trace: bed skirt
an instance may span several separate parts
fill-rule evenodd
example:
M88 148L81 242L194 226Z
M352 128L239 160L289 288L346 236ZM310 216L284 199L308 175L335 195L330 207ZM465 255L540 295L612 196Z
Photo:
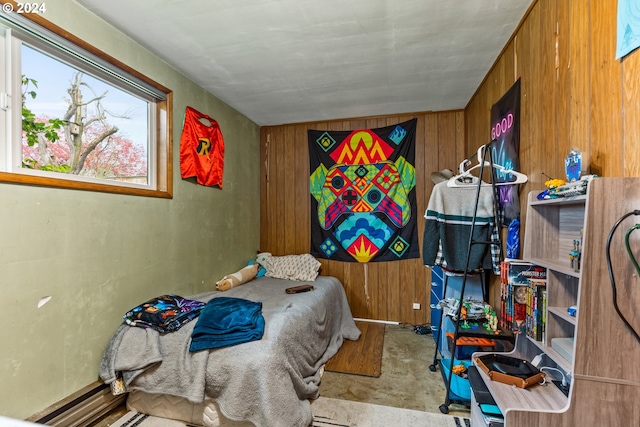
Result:
M214 400L206 398L204 402L196 404L184 398L169 395L157 394L153 394L137 390L132 390L128 395L126 403L127 409L153 416L186 422L191 425L207 427L254 427L253 423L246 421L237 421L231 420L222 414ZM324 373L325 364L320 369L321 378Z
M127 401L127 409L158 417L171 419L185 422L192 425L208 427L254 427L253 423L245 421L242 422L230 420L223 415L219 410L217 405L212 399L207 399L202 403L195 404L184 398L168 395L146 393L146 392L135 390L130 392Z

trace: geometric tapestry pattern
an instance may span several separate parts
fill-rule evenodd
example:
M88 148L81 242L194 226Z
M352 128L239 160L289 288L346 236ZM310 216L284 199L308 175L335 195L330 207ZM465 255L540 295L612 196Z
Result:
M415 138L416 118L403 123L376 129L345 131L326 131L308 130L310 163L311 221L311 254L317 257L334 260L363 263L418 258L417 225L415 186Z

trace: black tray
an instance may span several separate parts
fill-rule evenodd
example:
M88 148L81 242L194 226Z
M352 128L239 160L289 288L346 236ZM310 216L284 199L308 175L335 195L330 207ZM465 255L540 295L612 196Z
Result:
M526 360L500 354L486 354L475 358L478 364L487 374L492 380L518 386L518 387L525 388L531 385L541 382L546 375Z

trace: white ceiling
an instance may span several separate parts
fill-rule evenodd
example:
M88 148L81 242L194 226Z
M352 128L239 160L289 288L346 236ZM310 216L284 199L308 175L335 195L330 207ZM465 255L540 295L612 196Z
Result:
M76 0L81 4L149 49L213 94L261 126L411 112L454 110L464 108L520 22L533 0L151 0Z

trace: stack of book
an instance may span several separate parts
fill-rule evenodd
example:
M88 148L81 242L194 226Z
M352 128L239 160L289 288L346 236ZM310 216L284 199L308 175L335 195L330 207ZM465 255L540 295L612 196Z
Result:
M499 321L499 325L502 329L516 333L525 334L536 340L542 340L544 334L546 290L547 271L545 267L540 266L520 260L506 259L501 264L501 303Z

